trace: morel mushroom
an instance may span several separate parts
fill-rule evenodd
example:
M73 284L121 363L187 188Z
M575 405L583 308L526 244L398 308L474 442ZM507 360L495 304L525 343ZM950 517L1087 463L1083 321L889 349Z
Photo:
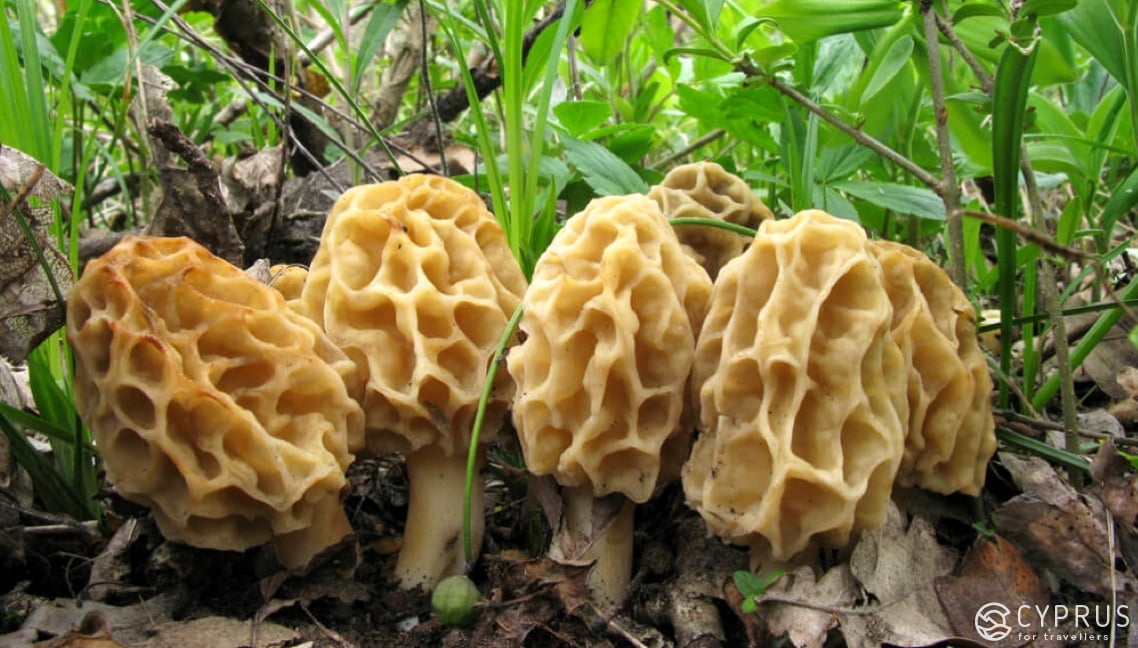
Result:
M242 550L272 540L283 565L297 568L351 531L339 501L351 456L348 447L362 441L363 414L352 392L358 385L354 366L312 322L286 308L282 296L186 238L127 237L103 256L90 262L68 297L67 332L76 358L75 397L78 411L93 433L110 481L124 498L150 507L162 533L171 540L213 549Z
M719 220L756 229L762 221L773 218L771 211L760 201L746 182L713 162L706 161L674 167L660 183L649 191L648 196L657 202L666 218L691 217ZM685 225L676 228L679 240L686 246L714 280L722 266L729 260L739 255L750 241L750 237L726 230L705 226Z
M813 544L844 545L853 531L881 524L905 443L905 371L901 352L890 333L892 307L884 290L880 266L868 250L866 237L860 226L812 209L782 221L765 220L748 250L724 266L715 282L709 311L698 340L691 384L699 409L699 436L683 472L683 486L689 505L699 511L711 530L729 541L751 546L752 568L791 559Z
M593 548L583 557L595 561L587 577L594 600L607 607L619 599L631 575L633 504L645 502L659 485L675 478L690 445L690 430L685 413L685 392L698 330L710 291L710 280L700 266L685 253L656 204L642 195L595 199L581 212L571 217L537 262L521 320L524 342L510 351L507 365L518 386L512 414L528 468L537 475L553 475L563 488L565 527L570 535ZM594 528L594 499L610 496L625 500L608 528Z
M365 381L363 401L366 423L366 449L373 453L400 452L406 457L410 488L407 524L395 571L404 587L432 587L445 576L460 573L465 563L462 536L464 482L471 429L492 354L526 287L525 277L509 249L501 227L475 192L439 176L411 175L395 181L352 188L338 200L329 215L298 306L322 326L330 338L354 360ZM514 386L505 372L497 373L481 441L491 441L503 423ZM475 480L476 498L472 513L473 547L480 547L483 521L480 480Z
M958 491L973 496L978 495L984 483L987 464L996 448L993 416L990 404L992 382L984 355L979 345L973 308L964 293L951 280L947 273L920 251L898 243L877 240L869 247L881 264L884 274L884 286L893 305L892 331L903 354L908 378L908 428L906 445L897 480L903 487L912 485L945 494Z

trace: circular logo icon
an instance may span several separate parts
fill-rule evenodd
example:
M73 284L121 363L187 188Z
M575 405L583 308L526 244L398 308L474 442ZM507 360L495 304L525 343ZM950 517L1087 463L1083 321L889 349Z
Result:
M975 629L981 638L988 641L1000 641L1009 635L1012 629L1008 622L1011 611L1003 604L996 602L991 602L984 605L977 610L974 621Z

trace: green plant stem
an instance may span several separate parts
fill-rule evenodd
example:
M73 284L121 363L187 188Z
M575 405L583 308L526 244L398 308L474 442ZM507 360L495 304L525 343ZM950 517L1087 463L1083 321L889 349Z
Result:
M1060 386L1060 398L1065 434L1066 449L1070 452L1076 452L1078 448L1077 400L1075 395L1067 334L1066 321L1063 315L1056 275L1060 267L1049 256L1043 255L1038 264L1038 272L1042 287L1044 306L1049 314ZM1021 168L1033 223L1037 231L1046 231L1043 212L1043 202L1032 166L1024 148L1021 157ZM1034 376L1025 376L1025 380L1033 380Z
M1102 314L1080 340L1071 351L1068 365L1073 369L1078 368L1106 335L1118 322L1124 314L1123 307L1119 306ZM1048 377L1036 392L1032 400L1032 405L1037 409L1041 409L1054 397L1060 386L1059 374L1055 373ZM1119 301L1128 302L1138 298L1138 277L1134 277L1118 294Z
M986 94L992 94L994 83L992 77L959 37L956 33L952 23L934 12L934 16L939 30L946 40L957 52L965 63L972 71L979 83L981 90Z
M472 426L467 461L464 493L463 524L463 547L465 560L469 563L475 558L472 540L472 512L474 480L476 475L481 431L496 375L507 347L514 335L523 313L523 306L519 303L508 322L490 361L487 374Z
M775 89L813 113L851 138L860 145L870 149L901 168L931 189L939 194L941 187L940 180L911 160L860 129L847 123L775 76L766 76L752 66L744 66L739 70L750 76L762 77Z
M921 2L921 8L927 52L930 90L932 101L941 171L940 196L945 206L949 262L949 273L954 282L967 292L967 276L965 270L963 222L960 212L960 193L953 160L951 136L948 127L948 117L940 52L938 44L937 13L931 0Z
M677 161L722 137L727 134L727 131L722 129L716 129L701 136L684 147L660 160L649 165L649 168L656 169L668 169Z

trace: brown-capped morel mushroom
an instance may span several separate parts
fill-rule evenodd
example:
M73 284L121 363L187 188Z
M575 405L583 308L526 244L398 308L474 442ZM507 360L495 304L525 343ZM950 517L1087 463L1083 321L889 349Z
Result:
M587 580L595 601L607 607L619 599L631 575L633 504L645 502L658 486L674 479L690 445L690 426L685 415L686 388L698 330L710 291L710 278L683 249L655 202L641 195L599 198L568 220L536 263L520 326L525 340L508 354L507 368L518 384L512 413L528 469L539 475L553 475L562 486L564 528L581 546L592 545L583 558L594 561ZM607 528L594 528L594 499L609 496L626 499Z
M909 400L906 445L896 482L902 486L915 486L945 494L958 491L976 497L984 484L987 464L995 450L996 442L990 399L993 384L978 339L973 308L962 290L953 283L946 272L920 251L896 242L874 241L869 248L882 265L885 289L893 305L892 331L902 351L908 378L907 392Z
M753 568L791 559L813 544L844 545L852 532L882 523L905 443L906 379L901 351L890 333L892 307L884 289L880 266L868 249L866 236L860 226L811 209L786 220L765 220L750 247L723 267L715 283L708 314L698 340L691 384L699 409L699 435L682 475L687 502L700 513L712 530L729 541L751 546Z
M365 381L363 401L368 452L399 452L406 456L410 493L406 530L395 570L404 587L433 587L442 577L459 573L465 564L462 536L464 482L471 429L493 351L526 287L524 275L509 250L503 230L476 193L449 179L437 176L411 175L394 181L351 188L336 202L328 218L297 307L323 327L330 339L356 363ZM492 441L504 421L514 386L506 372L498 372L485 420L482 442ZM481 480L475 479L476 497L472 513L473 547L480 547L483 519Z
M339 501L352 446L362 441L363 415L353 393L359 385L354 366L312 322L286 308L282 296L186 238L127 237L104 255L90 262L68 296L67 332L76 360L75 397L78 411L93 433L111 482L123 497L150 507L162 533L169 539L205 548L239 550L272 540L283 565L298 568L351 531Z
M744 180L730 173L717 163L705 161L677 166L671 170L659 184L651 188L647 195L658 203L665 218L691 217L719 220L756 229L762 221L773 218L773 214L758 198ZM679 241L686 246L714 280L722 266L729 260L739 255L750 241L750 237L726 230L706 226L689 225L676 227Z

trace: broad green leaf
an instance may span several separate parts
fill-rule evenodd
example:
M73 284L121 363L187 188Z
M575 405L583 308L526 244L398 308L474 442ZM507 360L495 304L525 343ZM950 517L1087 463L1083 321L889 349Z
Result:
M709 58L726 62L730 62L720 52L712 48L696 47L673 47L664 52L663 59L666 63L671 61L674 57L688 55Z
M1125 82L1127 65L1125 44L1120 26L1124 23L1123 16L1116 12L1122 8L1109 0L1082 0L1075 8L1057 16L1074 40L1084 48L1119 82Z
M830 183L829 186L855 197L883 208L928 219L943 220L945 216L943 201L931 190L924 188L885 182L851 180Z
M126 78L128 61L128 49L124 47L116 50L110 55L92 66L82 74L81 81L88 85L109 85L113 87L120 87ZM164 45L154 42L150 42L140 47L138 56L142 63L160 68L170 61L174 55L174 51Z
M1019 211L1018 183L1020 174L1020 160L1025 108L1038 48L1032 46L1026 53L1022 47L1009 45L1003 48L998 64L994 81L992 126L993 181L996 213L1008 218L1017 218ZM1005 228L998 228L996 234L999 303L1001 307L1001 337L1005 340L1013 339L1013 322L1018 295L1016 278L1019 267L1016 260L1017 240L1015 231ZM1003 375L1012 376L1011 344L1003 344L1000 350L1000 368ZM1005 380L999 386L999 401L1002 406L1008 405L1009 387Z
M758 15L775 19L781 31L800 43L815 40L827 36L889 26L901 19L909 3L902 0L845 0L841 3L830 0L776 0L758 9Z
M387 36L397 23L406 4L406 0L399 0L395 2L378 2L373 8L360 41L354 65L354 70L349 89L354 93L358 91L365 75L373 72L372 60L383 44Z
M1033 14L1038 17L1060 14L1073 8L1078 4L1077 0L1026 0L1022 5L1019 10L1020 15L1029 15Z
M561 139L565 150L566 159L578 169L586 183L600 196L640 193L647 193L649 187L629 165L603 146L595 142L584 142L564 134Z
M773 19L760 17L748 17L736 27L734 35L735 44L737 50L742 49L745 42L750 34L756 29L765 24L772 24L776 22Z
M1006 10L1002 7L987 1L982 1L978 2L967 2L962 5L953 13L951 21L954 26L957 26L966 19L979 16L988 16L1007 17Z
M574 137L580 137L585 133L599 126L608 120L612 115L612 109L609 104L601 101L565 101L554 106L552 110L562 126Z
M907 64L912 57L914 42L911 36L906 35L894 42L885 55L866 88L861 101L866 102L873 98L879 91L890 83L901 69Z
M642 0L594 0L585 12L580 29L580 43L586 54L599 64L606 65L613 63L627 44L629 34L643 6Z
M677 0L678 4L682 6L696 21L705 32L714 33L718 23L719 15L723 5L723 0Z
M1138 205L1138 168L1135 168L1123 182L1113 188L1110 198L1104 206L1100 222L1104 231L1108 233L1112 231L1115 224L1119 218Z

